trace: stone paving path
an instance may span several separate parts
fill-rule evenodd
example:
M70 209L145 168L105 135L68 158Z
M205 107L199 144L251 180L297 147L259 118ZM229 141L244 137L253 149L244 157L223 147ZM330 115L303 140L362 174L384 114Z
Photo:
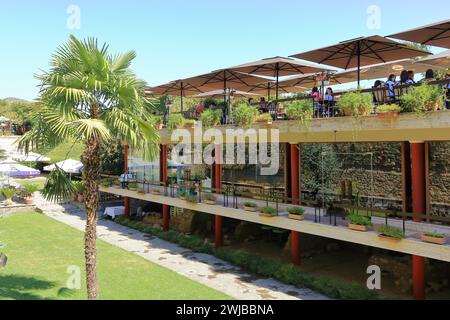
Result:
M98 238L110 244L138 255L149 261L171 270L186 277L222 292L236 299L243 300L324 300L329 298L308 289L301 289L281 283L273 279L262 278L248 273L237 267L210 255L196 253L160 239L146 235L138 231L117 224L108 220L100 220L98 226ZM79 230L84 231L85 220L84 219L85 213L76 206L69 204L54 204L46 202L38 192L35 196L35 205L47 216Z

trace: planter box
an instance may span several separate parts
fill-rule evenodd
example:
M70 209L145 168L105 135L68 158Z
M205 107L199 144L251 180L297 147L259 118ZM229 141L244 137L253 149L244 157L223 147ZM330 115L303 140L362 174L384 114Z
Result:
M216 205L216 201L209 200L205 200L205 204L212 205Z
M119 185L114 185L113 187L116 189L122 189L122 187L119 183Z
M296 220L303 221L305 218L304 214L299 215L295 214L288 214L288 218L291 219Z
M421 240L425 242L432 243L436 244L443 245L446 243L446 239L445 237L441 238L434 237L428 236L424 234L421 236Z
M161 195L161 194L160 190L152 190L152 194L155 195Z
M138 191L139 194L144 195L146 194L145 190L142 190Z
M250 212L256 212L258 209L257 208L249 207L244 206L244 210Z
M257 120L256 123L258 124L267 125L271 125L273 124L273 120Z
M366 232L368 229L368 227L367 226L357 225L349 223L348 225L349 229L353 230L358 231Z
M384 119L393 119L398 118L399 114L399 112L395 111L391 111L387 112L380 112L378 113L378 117Z
M186 200L186 197L182 196L178 197L181 199L179 200Z
M128 189L131 191L137 191L137 188L129 187Z
M392 237L380 234L378 235L380 239L394 243L397 243L401 241L402 239Z
M276 215L272 215L264 213L260 213L259 216L267 218L273 218L278 216Z

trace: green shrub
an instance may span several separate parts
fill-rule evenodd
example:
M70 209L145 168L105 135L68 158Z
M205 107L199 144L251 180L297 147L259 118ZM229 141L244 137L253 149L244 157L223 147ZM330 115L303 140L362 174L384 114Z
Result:
M216 196L210 193L206 193L204 196L204 199L208 201L216 201Z
M258 205L252 202L245 202L242 204L246 207L251 208L257 208L258 206Z
M273 120L272 116L268 113L264 113L262 114L258 116L257 115L257 120L255 121L260 122L268 122L273 121Z
M302 215L306 212L305 211L303 208L299 207L292 207L287 209L288 213L295 215Z
M381 105L377 108L379 112L399 112L401 111L401 107L397 105L393 104L389 104L391 105Z
M76 194L77 193L81 193L85 191L86 189L86 188L83 182L79 181L73 181L72 184L73 188Z
M36 192L40 190L40 185L32 182L26 182L22 184L22 187L25 194L29 196Z
M368 217L356 214L351 214L353 215L349 215L348 218L351 224L355 225L364 226L371 226L372 224L370 218L368 218Z
M207 110L203 112L200 118L202 122L204 128L208 128L216 126L220 124L221 123L222 115L222 110L218 109L216 110Z
M260 209L261 213L273 216L277 216L278 215L277 210L271 207L264 207Z
M411 88L409 93L405 94L400 97L402 112L417 112L421 113L429 111L433 111L439 108L442 108L444 101L444 89L440 86L434 85L430 85L425 83L419 86Z
M136 182L131 182L129 183L128 184L128 188L131 189L137 189L138 185Z
M11 187L5 187L7 188L2 188L0 189L0 193L7 199L11 199L16 195L17 191L15 188Z
M245 103L241 103L237 105L233 111L232 115L236 125L243 127L247 127L253 125L257 117L259 112L256 108Z
M402 230L398 228L387 225L382 225L378 227L377 230L381 236L382 235L398 239L402 239L406 237L405 236Z
M180 114L171 114L169 117L168 123L168 127L171 131L172 130L179 128L184 125L185 121L185 118Z
M150 122L153 125L158 125L163 124L164 121L162 116L159 116L155 115L151 117Z
M424 234L426 235L426 236L440 239L445 238L445 235L443 234L441 234L437 232L428 232Z
M350 92L342 95L338 101L338 105L342 111L345 116L362 116L370 114L373 110L374 106L373 105L373 97L371 94L367 93L354 92Z
M311 119L313 116L313 105L310 99L304 99L300 100L294 101L287 105L285 109L288 119L293 120L298 120L303 121Z

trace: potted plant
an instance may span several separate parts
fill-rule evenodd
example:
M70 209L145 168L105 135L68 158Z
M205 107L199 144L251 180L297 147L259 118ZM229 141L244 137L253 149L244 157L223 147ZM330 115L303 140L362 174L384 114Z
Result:
M152 116L150 120L150 123L154 126L156 130L160 130L163 129L164 124L163 117L161 116Z
M236 125L242 127L248 127L252 125L255 121L258 116L259 113L256 107L251 106L246 103L239 103L234 109L232 113L233 117L234 120Z
M5 197L5 201L4 202L6 206L11 206L13 203L12 199L16 194L17 190L15 188L11 187L7 187L0 189L0 193Z
M33 203L33 194L38 191L39 191L40 188L38 184L28 182L23 184L24 199L26 204L28 205L32 205Z
M169 117L168 124L168 128L171 130L177 129L182 127L184 123L185 119L181 114L171 114Z
M354 92L350 92L342 95L338 101L338 105L342 112L344 116L364 116L368 115L373 112L373 97L371 94L367 93Z
M155 188L152 189L152 194L155 195L161 195L160 189L155 187Z
M183 127L187 129L194 129L196 124L196 120L190 119L185 119L183 123Z
M400 104L403 112L415 112L422 113L432 111L436 111L443 108L444 100L444 92L442 87L435 85L430 85L425 83L420 86L413 87L408 94L403 94L400 98Z
M77 201L80 203L84 202L84 192L86 189L86 188L83 182L79 181L76 181L72 182L75 193L74 197L76 197L76 201Z
M393 242L398 242L403 239L405 238L405 236L402 230L398 228L387 225L380 225L377 230L381 239L387 240Z
M184 191L179 191L178 195L181 200L186 200L186 192Z
M209 193L208 193L204 195L204 202L209 205L216 205L216 198L213 194Z
M285 109L286 115L289 120L298 120L303 122L312 119L313 115L313 105L310 99L303 99L301 100L294 101L287 105Z
M222 117L222 110L219 109L215 110L208 109L203 112L200 118L200 122L201 121L204 128L209 128L214 127L220 125Z
M278 216L277 210L271 207L262 207L260 211L260 215L261 217L265 217L270 218Z
M143 195L147 193L146 192L145 188L141 187L140 187L136 189L138 190L137 191L138 193Z
M398 117L399 114L401 110L401 107L397 105L393 104L389 104L391 105L382 105L378 106L378 117L381 118L386 119L384 118L390 119Z
M369 229L367 228L372 225L371 221L369 217L363 216L357 214L353 214L348 216L349 222L348 226L350 230L361 231L365 232Z
M111 181L108 179L103 179L101 182L101 186L105 188L109 188L111 185Z
M243 205L245 211L254 212L256 212L258 208L257 204L250 202L245 202Z
M436 244L443 245L446 243L446 238L444 234L442 234L435 232L430 232L422 234L421 239L421 240L425 242L432 243Z
M272 117L269 113L266 113L259 115L256 120L257 123L266 124L271 125L273 123L273 119Z
M290 207L292 208L288 208L288 218L301 221L305 219L304 212L305 214L305 210L303 208L299 207Z
M119 189L121 189L122 184L121 183L119 179L115 179L113 182L113 184L114 188Z
M137 191L137 187L138 187L136 182L129 182L128 185L128 189L131 191Z

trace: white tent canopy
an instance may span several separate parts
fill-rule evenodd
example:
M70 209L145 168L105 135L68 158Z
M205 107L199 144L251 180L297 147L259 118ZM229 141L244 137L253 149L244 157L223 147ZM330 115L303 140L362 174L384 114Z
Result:
M42 155L35 153L31 152L27 154L23 154L19 153L13 154L12 159L16 161L27 162L47 162L51 160L51 159Z
M81 173L83 168L83 164L79 161L71 159L67 159L67 160L62 161L55 164L44 167L45 172L46 171L52 171L56 170L56 166L62 170L67 173L74 174L79 174Z

